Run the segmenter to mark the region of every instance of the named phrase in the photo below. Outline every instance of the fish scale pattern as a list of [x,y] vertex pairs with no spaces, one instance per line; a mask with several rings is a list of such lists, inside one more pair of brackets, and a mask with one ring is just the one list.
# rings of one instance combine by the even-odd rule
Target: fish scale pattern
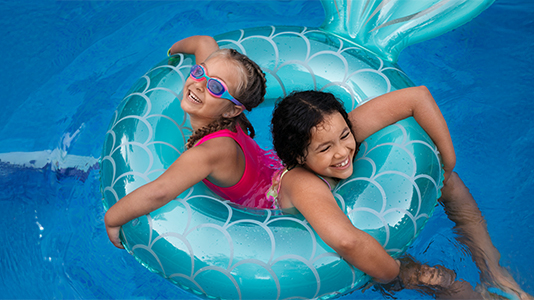
[[[367,276],[347,263],[321,240],[301,215],[289,215],[277,210],[260,210],[241,207],[218,198],[200,182],[160,209],[130,222],[122,227],[122,240],[128,250],[140,263],[194,294],[206,298],[229,299],[250,299],[329,298],[351,291],[367,282]],[[333,192],[339,204],[355,226],[371,234],[394,256],[400,255],[419,233],[434,209],[442,181],[439,154],[430,139],[413,119],[407,119],[381,130],[363,142],[354,163],[354,175],[338,184]],[[366,101],[384,93],[413,85],[397,65],[383,60],[362,48],[320,30],[297,27],[263,27],[231,32],[217,37],[220,46],[236,48],[258,63],[266,73],[268,87],[265,106],[272,107],[275,100],[294,90],[314,89],[332,92],[342,99],[349,110]],[[133,190],[157,178],[184,150],[184,144],[191,131],[187,116],[180,108],[181,90],[194,60],[189,56],[180,54],[165,59],[138,80],[118,107],[107,132],[101,162],[101,186],[105,207],[109,207]]]

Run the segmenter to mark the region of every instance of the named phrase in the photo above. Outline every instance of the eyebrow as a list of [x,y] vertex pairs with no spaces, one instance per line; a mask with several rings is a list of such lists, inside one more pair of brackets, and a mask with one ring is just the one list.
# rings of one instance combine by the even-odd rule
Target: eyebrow
[[321,148],[329,144],[331,144],[331,141],[326,141],[328,142],[325,142],[321,144],[318,145],[315,149],[315,151],[317,151]]
[[[318,145],[315,149],[315,151],[317,151],[322,147],[332,143],[330,139],[329,141],[327,141]],[[350,130],[347,125],[347,127],[344,128],[340,135],[340,137],[346,134],[348,130],[350,133]]]
[[205,74],[206,76],[208,71],[206,66],[204,63],[204,62],[203,62],[198,65],[200,65],[204,68],[205,72]]

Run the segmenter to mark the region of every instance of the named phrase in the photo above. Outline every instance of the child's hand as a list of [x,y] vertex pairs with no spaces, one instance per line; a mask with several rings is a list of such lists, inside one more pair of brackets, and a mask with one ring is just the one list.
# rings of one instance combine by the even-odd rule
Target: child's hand
[[117,247],[117,248],[124,249],[124,247],[121,242],[119,237],[121,226],[114,227],[108,226],[106,226],[106,230],[108,235],[109,240],[113,243],[113,245]]

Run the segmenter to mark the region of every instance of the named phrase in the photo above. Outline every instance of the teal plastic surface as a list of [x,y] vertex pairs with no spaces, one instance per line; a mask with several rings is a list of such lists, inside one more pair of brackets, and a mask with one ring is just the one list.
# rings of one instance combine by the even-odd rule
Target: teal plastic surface
[[[319,238],[301,216],[283,215],[278,211],[245,209],[220,200],[200,182],[164,208],[124,225],[122,233],[125,246],[144,265],[192,292],[225,299],[270,299],[298,297],[311,298],[346,292],[367,281],[366,277],[343,260]],[[380,131],[364,142],[355,162],[354,176],[338,185],[334,192],[340,204],[357,227],[370,233],[394,256],[401,254],[417,235],[434,208],[442,179],[438,155],[432,142],[412,118]],[[180,109],[181,88],[193,61],[189,56],[178,55],[165,60],[140,79],[119,107],[107,135],[102,162],[102,186],[107,208],[138,187],[158,177],[183,151],[186,138],[191,132],[186,116]],[[268,72],[268,99],[264,105],[272,107],[275,100],[292,90],[313,88],[333,91],[344,100],[349,110],[366,98],[412,85],[397,66],[383,61],[356,47],[339,52],[341,45],[321,31],[282,27],[278,28],[260,28],[244,31],[242,45],[249,55]],[[267,48],[262,37],[272,35],[279,56],[277,60],[267,56],[257,57],[256,53],[263,53]],[[219,37],[222,48],[233,44],[227,41],[241,31]],[[314,52],[306,58],[308,44]],[[283,49],[289,40],[293,49]]]
[[[361,287],[370,278],[346,262],[323,242],[300,215],[284,215],[281,211],[248,209],[220,199],[200,182],[160,209],[130,222],[122,227],[121,238],[128,251],[147,268],[162,275],[180,287],[204,298],[241,299],[331,298]],[[442,185],[442,173],[439,154],[428,136],[413,119],[409,118],[381,130],[363,142],[354,164],[354,174],[335,188],[333,192],[341,207],[356,227],[373,235],[394,258],[403,253],[417,236],[432,213]],[[275,101],[293,91],[312,89],[332,92],[343,101],[348,111],[378,95],[414,85],[399,66],[339,36],[318,28],[286,27],[262,27],[231,32],[215,37],[222,48],[237,48],[258,63],[267,75],[267,100],[257,110],[271,112]],[[181,90],[194,61],[191,56],[178,54],[162,61],[137,81],[120,104],[112,120],[104,143],[101,166],[101,187],[104,198],[104,206],[108,208],[134,189],[155,179],[184,151],[184,144],[191,131],[187,116],[180,108]],[[250,116],[256,129],[267,128],[269,119],[254,118],[254,111]],[[260,136],[259,144],[265,147],[269,145],[268,138]]]
[[325,20],[321,26],[323,30],[330,32],[364,47],[383,58],[395,63],[401,51],[408,46],[443,34],[468,22],[490,6],[495,0],[395,0],[391,1],[375,0],[356,1],[348,0],[321,0],[326,14]]

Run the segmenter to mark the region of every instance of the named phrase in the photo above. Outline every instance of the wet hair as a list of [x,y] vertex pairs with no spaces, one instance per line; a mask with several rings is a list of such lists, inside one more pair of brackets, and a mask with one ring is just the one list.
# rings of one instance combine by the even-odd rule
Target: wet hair
[[342,102],[336,98],[333,94],[319,91],[304,91],[302,92],[294,92],[277,103],[275,106],[271,123],[271,131],[273,138],[273,143],[275,151],[286,167],[290,169],[302,164],[306,157],[308,148],[311,143],[312,133],[312,129],[324,121],[325,117],[339,112],[342,116],[352,132],[352,126]]
[[[263,102],[266,91],[266,83],[265,74],[258,65],[245,55],[233,49],[219,49],[210,55],[205,61],[215,58],[223,58],[234,64],[239,78],[236,90],[232,95],[240,102],[244,105],[244,109],[250,111]],[[252,125],[245,115],[242,113],[233,118],[221,118],[211,123],[206,126],[195,131],[192,136],[188,139],[186,146],[187,149],[191,148],[195,143],[203,137],[211,133],[224,129],[228,129],[235,132],[236,125],[242,126],[252,139],[255,135],[255,131]]]

